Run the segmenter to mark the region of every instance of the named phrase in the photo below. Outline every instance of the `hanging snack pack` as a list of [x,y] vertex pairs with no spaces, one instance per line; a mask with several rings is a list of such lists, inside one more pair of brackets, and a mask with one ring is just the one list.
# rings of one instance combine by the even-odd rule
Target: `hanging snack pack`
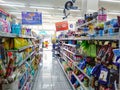
[[99,80],[98,80],[100,84],[107,85],[108,83],[108,81],[109,77],[108,79],[109,75],[109,70],[104,66],[103,65],[100,69],[100,71]]
[[102,63],[105,64],[112,64],[113,55],[114,57],[112,46],[111,48],[110,44],[107,50],[101,60]]

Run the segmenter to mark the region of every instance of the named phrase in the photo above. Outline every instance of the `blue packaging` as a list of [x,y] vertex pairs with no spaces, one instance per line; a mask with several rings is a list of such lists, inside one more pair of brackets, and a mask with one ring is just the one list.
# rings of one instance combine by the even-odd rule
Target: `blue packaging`
[[99,36],[103,36],[103,30],[99,30]]
[[113,28],[109,28],[108,31],[108,33],[111,37],[113,34]]

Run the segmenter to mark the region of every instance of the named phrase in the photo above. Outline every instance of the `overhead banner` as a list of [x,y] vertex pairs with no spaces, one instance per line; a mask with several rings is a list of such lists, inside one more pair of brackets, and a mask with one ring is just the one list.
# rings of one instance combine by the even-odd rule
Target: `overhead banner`
[[22,24],[33,25],[42,25],[42,13],[36,12],[22,12]]
[[66,21],[62,21],[64,22],[59,22],[55,23],[56,29],[56,31],[61,31],[68,30],[68,22]]

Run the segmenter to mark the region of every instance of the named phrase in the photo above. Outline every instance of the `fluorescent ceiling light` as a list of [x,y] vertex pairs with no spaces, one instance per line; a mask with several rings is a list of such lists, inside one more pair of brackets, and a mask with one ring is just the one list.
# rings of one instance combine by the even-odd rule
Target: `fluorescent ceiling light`
[[0,1],[1,3],[5,3],[5,1],[1,0]]
[[5,6],[16,7],[25,7],[25,5],[21,4],[6,4],[8,3],[4,4],[2,3],[1,5],[0,3],[1,6]]
[[76,11],[77,12],[81,10],[78,9],[76,10],[69,10],[72,11]]
[[120,1],[118,0],[99,0],[102,1],[107,2],[111,2],[120,3]]
[[39,9],[46,9],[50,10],[48,9],[55,10],[65,10],[63,8],[59,8],[47,7],[43,6],[45,7],[37,6],[30,6],[30,8]]
[[53,9],[55,8],[48,7],[44,7],[34,6],[30,6],[30,8],[39,9]]
[[120,15],[120,13],[118,12],[108,12],[108,14],[115,15]]
[[10,12],[8,13],[15,14],[22,14],[19,12]]

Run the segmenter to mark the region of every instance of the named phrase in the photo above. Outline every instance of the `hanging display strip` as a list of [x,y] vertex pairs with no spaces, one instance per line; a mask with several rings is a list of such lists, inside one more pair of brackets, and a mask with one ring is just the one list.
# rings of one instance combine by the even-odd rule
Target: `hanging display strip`
[[42,13],[38,12],[22,12],[22,24],[31,25],[42,25]]
[[56,29],[56,31],[61,31],[68,30],[68,22],[66,21],[62,21],[64,22],[59,22],[55,23]]

